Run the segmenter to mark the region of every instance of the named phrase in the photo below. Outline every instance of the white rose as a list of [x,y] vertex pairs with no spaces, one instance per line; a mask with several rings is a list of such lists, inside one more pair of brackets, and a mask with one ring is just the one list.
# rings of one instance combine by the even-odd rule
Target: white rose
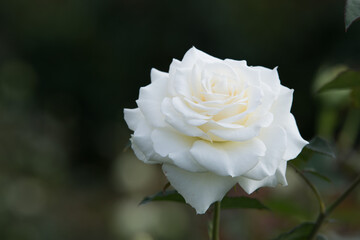
[[141,88],[137,102],[138,108],[124,110],[125,119],[129,127],[134,133],[131,137],[132,147],[137,157],[145,163],[162,164],[163,171],[172,185],[198,213],[203,214],[213,202],[220,201],[229,190],[237,183],[249,194],[260,187],[266,186],[287,185],[285,174],[287,161],[296,157],[307,143],[300,135],[294,117],[290,112],[293,91],[281,85],[276,68],[272,70],[262,67],[247,66],[246,61],[237,61],[229,59],[222,60],[211,56],[193,47],[185,55],[182,61],[173,60],[167,73],[151,69],[151,84]]

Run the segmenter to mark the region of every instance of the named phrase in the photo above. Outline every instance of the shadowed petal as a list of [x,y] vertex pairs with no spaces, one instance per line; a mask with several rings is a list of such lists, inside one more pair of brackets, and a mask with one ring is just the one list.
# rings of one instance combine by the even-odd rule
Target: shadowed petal
[[274,175],[281,162],[283,162],[283,156],[287,146],[286,142],[287,136],[285,131],[282,127],[278,126],[273,126],[262,130],[259,138],[262,140],[266,147],[266,151],[265,156],[261,157],[259,163],[255,167],[242,176],[256,180],[260,180],[272,175]]
[[285,175],[287,162],[283,161],[280,165],[275,174],[266,178],[262,180],[257,181],[257,180],[250,179],[243,177],[238,177],[238,182],[240,186],[244,189],[244,191],[250,194],[260,187],[275,187],[280,184],[280,185],[287,186],[286,176]]

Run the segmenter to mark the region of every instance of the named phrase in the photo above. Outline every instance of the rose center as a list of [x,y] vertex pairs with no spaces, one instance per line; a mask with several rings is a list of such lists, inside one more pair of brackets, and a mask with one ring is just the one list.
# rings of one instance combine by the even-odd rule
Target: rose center
[[202,94],[202,100],[205,101],[224,100],[229,97],[231,97],[237,95],[239,91],[239,87],[236,81],[235,80],[228,77],[216,75],[214,75],[209,78],[205,78],[201,80]]

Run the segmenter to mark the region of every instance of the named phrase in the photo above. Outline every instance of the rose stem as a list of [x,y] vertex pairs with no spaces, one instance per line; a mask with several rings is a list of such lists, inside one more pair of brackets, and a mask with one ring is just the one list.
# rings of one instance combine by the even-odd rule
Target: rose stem
[[289,164],[303,179],[312,190],[316,197],[319,203],[320,211],[320,215],[324,214],[326,210],[324,202],[322,199],[320,194],[316,187],[315,187],[303,173],[300,169],[297,168],[294,164],[290,163]]
[[309,239],[314,239],[316,235],[324,221],[339,204],[351,193],[360,182],[360,176],[359,174],[355,180],[345,192],[333,203],[329,206],[325,212],[326,213],[320,213],[318,218],[312,231],[309,237]]
[[219,201],[215,202],[215,205],[213,218],[212,235],[212,240],[219,240],[219,233],[220,217],[220,213],[221,203],[222,202]]

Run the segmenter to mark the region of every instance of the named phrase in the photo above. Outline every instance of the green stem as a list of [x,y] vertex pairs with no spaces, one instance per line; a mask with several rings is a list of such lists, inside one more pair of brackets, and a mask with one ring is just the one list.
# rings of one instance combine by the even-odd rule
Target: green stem
[[318,218],[312,231],[309,237],[310,240],[315,239],[316,236],[320,228],[325,220],[340,203],[351,193],[360,182],[360,175],[359,175],[346,191],[333,203],[329,206],[325,212],[326,213],[320,213]]
[[335,202],[329,206],[326,212],[326,215],[328,215],[344,200],[354,189],[360,182],[360,175],[359,175],[350,186]]
[[316,236],[327,216],[325,213],[320,213],[311,232],[308,238],[310,240],[316,239],[315,238]]
[[221,202],[219,201],[217,202],[215,202],[214,214],[213,218],[212,235],[212,240],[219,240],[219,232],[220,218],[220,214]]
[[303,179],[311,189],[315,195],[318,201],[320,210],[320,214],[325,214],[326,209],[325,206],[324,201],[323,201],[319,192],[315,186],[309,180],[303,173],[300,169],[297,168],[294,164],[290,163],[289,164]]

